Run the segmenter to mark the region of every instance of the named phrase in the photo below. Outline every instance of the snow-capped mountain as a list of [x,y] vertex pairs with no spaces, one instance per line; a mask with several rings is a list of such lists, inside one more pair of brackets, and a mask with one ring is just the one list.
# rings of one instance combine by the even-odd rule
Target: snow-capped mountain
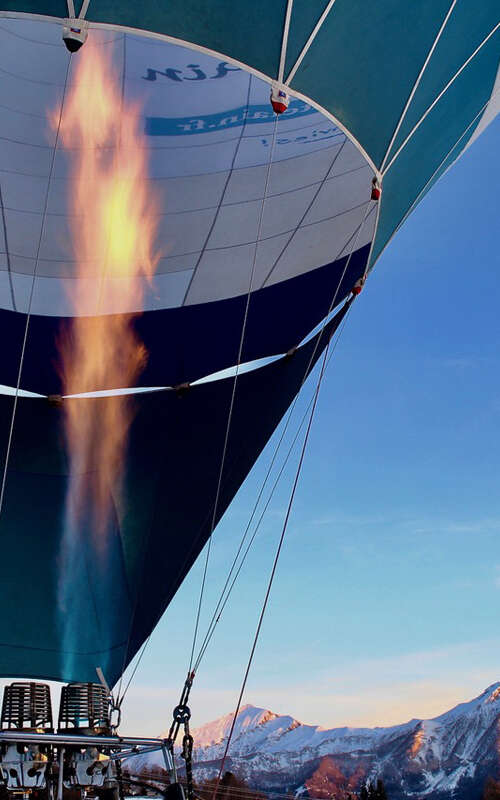
[[[289,716],[280,716],[268,710],[247,705],[238,713],[226,767],[255,788],[283,792],[306,792],[313,798],[342,798],[347,791],[358,789],[362,781],[383,778],[391,799],[420,798],[427,800],[479,800],[486,777],[498,778],[500,751],[499,725],[500,713],[500,682],[486,689],[480,696],[430,720],[414,720],[388,728],[339,728],[329,729],[303,724]],[[201,781],[216,775],[234,716],[229,714],[194,731],[194,749],[195,779]],[[133,766],[137,769],[148,769],[160,762],[154,753]]]

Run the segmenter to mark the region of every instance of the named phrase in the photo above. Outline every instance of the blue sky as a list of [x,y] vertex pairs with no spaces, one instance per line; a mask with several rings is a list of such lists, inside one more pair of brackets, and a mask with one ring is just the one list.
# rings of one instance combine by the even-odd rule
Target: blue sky
[[[500,176],[498,153],[500,122],[498,118],[421,203],[380,259],[352,311],[324,381],[290,525],[244,701],[322,725],[385,725],[437,714],[478,693],[499,678],[500,534],[500,306],[498,223]],[[282,522],[297,453],[271,503],[250,556],[198,674],[191,700],[195,726],[234,708]],[[155,632],[125,700],[123,732],[154,734],[167,727],[186,673],[202,569],[200,559]],[[272,454],[271,442],[214,535],[201,627],[203,633]],[[310,380],[297,405],[293,431],[314,389]]]

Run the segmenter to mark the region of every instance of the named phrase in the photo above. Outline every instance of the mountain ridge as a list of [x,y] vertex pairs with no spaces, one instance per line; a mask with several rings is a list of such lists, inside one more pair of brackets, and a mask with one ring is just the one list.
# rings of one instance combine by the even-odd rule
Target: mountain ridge
[[[292,717],[247,704],[240,709],[236,719],[229,755],[225,766],[253,787],[271,792],[296,792],[319,798],[343,798],[348,792],[357,791],[364,781],[383,778],[391,800],[404,800],[409,797],[430,800],[479,800],[486,777],[498,775],[499,759],[500,681],[488,686],[480,695],[430,719],[413,719],[401,724],[387,727],[361,728],[347,726],[332,728],[304,724]],[[235,713],[229,713],[192,731],[194,742],[193,760],[195,780],[202,781],[217,775]],[[140,768],[147,770],[156,763],[155,755],[144,757]]]

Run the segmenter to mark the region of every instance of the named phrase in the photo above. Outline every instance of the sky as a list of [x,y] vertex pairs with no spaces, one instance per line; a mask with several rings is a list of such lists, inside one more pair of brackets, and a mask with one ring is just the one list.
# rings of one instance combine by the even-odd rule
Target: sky
[[[383,254],[351,312],[324,379],[293,510],[244,701],[324,727],[392,725],[414,717],[429,718],[475,695],[500,678],[500,633],[497,620],[500,601],[500,557],[497,544],[500,528],[500,349],[498,217],[500,122],[498,118],[424,199]],[[295,450],[260,528],[256,541],[198,672],[191,695],[194,726],[231,712],[235,706],[283,520],[298,455]],[[203,553],[154,632],[125,698],[122,733],[156,734],[168,727],[187,672],[204,559]],[[278,430],[214,534],[200,628],[203,635],[274,450]],[[313,391],[314,377],[304,387],[289,428],[293,436]]]

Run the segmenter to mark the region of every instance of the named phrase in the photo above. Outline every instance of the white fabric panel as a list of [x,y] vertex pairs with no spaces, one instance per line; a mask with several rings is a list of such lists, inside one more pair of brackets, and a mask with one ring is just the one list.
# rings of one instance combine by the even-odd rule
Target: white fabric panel
[[14,175],[17,174],[41,177],[48,177],[52,153],[49,149],[34,147],[33,146],[5,140],[0,142],[0,178],[4,171]]
[[29,115],[15,111],[2,109],[0,116],[0,143],[4,140],[17,141],[22,144],[30,144],[39,147],[45,148],[50,150],[54,146],[55,138],[55,133],[51,128],[47,119],[37,116]]
[[223,171],[210,175],[192,175],[175,178],[160,179],[151,181],[152,190],[158,199],[158,204],[163,212],[173,213],[182,212],[213,207],[217,206],[221,199],[228,172]]
[[208,242],[207,249],[235,246],[242,243],[255,241],[257,236],[259,214],[262,201],[257,200],[252,202],[235,204],[221,207],[213,230]]
[[[179,272],[156,274],[152,287],[145,278],[140,279],[142,300],[126,308],[111,302],[109,294],[104,289],[101,306],[109,313],[136,312],[179,306],[184,298],[193,270],[184,270]],[[74,313],[70,294],[77,289],[77,280],[70,278],[52,278],[38,275],[35,280],[31,311],[35,314],[44,314],[47,303],[58,306],[60,316],[70,316]],[[29,298],[33,277],[29,275],[12,274],[12,279],[17,310],[27,314]],[[95,287],[95,297],[91,294],[87,307],[79,306],[80,315],[94,315],[98,308],[98,283],[92,276],[87,280],[91,285],[84,288],[91,293]],[[0,267],[0,293],[3,298],[11,297],[8,272]],[[12,308],[12,303],[8,302],[3,307]],[[169,297],[169,306],[165,305],[165,297]],[[110,286],[110,278],[105,284]]]
[[47,183],[47,179],[40,177],[3,172],[0,176],[4,206],[8,209],[14,211],[24,210],[25,211],[41,213],[43,209]]
[[[155,199],[154,204],[155,214],[160,216],[185,212],[213,207],[217,206],[221,198],[228,172],[221,172],[214,175],[199,175],[178,177],[154,178],[149,179],[150,190]],[[48,204],[48,212],[54,214],[67,214],[69,209],[73,183],[67,176],[63,179],[60,174],[51,181]],[[61,170],[62,164],[60,159],[56,159]],[[45,189],[46,182],[40,185]]]
[[[64,76],[69,58],[69,52],[64,48],[55,46],[58,41],[57,30],[54,26],[41,25],[33,21],[27,24],[18,25],[15,20],[2,19],[2,27],[0,31],[2,35],[1,69],[19,79],[39,85],[55,84],[62,87],[64,83]],[[33,70],[31,59],[19,59],[20,53],[35,48],[39,51],[40,55],[43,59],[43,73],[39,70]],[[45,42],[39,40],[46,34]],[[53,42],[53,46],[46,44],[49,40]]]
[[161,219],[157,241],[157,250],[168,256],[197,252],[201,249],[208,235],[214,216],[215,208],[205,210],[195,211],[182,214],[165,216]]
[[[59,107],[62,96],[64,80],[67,67],[68,53],[63,51],[60,55],[63,60],[57,71],[59,79],[55,82],[48,80],[36,80],[37,70],[33,70],[31,77],[18,76],[17,72],[27,49],[36,51],[36,45],[28,42],[25,47],[20,45],[16,63],[4,66],[4,49],[5,37],[0,29],[0,38],[2,45],[0,64],[0,103],[3,109],[11,111],[26,118],[25,125],[29,125],[33,120],[46,120],[47,110]],[[47,74],[45,58],[46,49],[44,49],[38,54],[40,59],[44,59],[43,74]],[[33,63],[33,58],[28,56],[27,61]]]
[[315,152],[290,159],[286,159],[273,164],[270,176],[269,194],[288,193],[301,187],[317,183],[324,179],[342,147],[345,138],[342,133],[340,137],[336,137],[335,141],[327,147]]
[[[37,276],[52,278],[73,278],[77,275],[76,262],[69,260],[49,260],[40,258],[37,267]],[[169,258],[160,258],[157,264],[155,275],[160,275],[164,273],[189,271],[193,270],[197,261],[198,253]],[[10,254],[11,268],[13,272],[21,274],[32,275],[34,271],[35,258],[24,258]],[[101,273],[99,261],[87,262],[86,273],[89,278],[97,279]],[[5,253],[0,253],[0,270],[7,269],[6,257]],[[0,242],[3,248],[2,228],[0,226]]]
[[[374,236],[376,220],[377,205],[371,204],[365,219],[360,229],[356,226],[355,230],[350,239],[339,253],[339,257],[348,255],[352,252],[353,248],[357,249],[371,242]],[[363,216],[365,211],[363,207]]]
[[[335,260],[340,257],[353,233],[362,222],[365,208],[361,207],[332,218],[300,228],[295,235],[293,241],[293,247],[288,247],[265,282],[265,285],[275,284],[293,275],[301,274],[315,268],[318,258],[324,264]],[[364,237],[360,236],[357,243],[357,249],[370,241],[366,236],[367,228],[363,226]]]
[[367,189],[371,184],[372,174],[370,166],[366,165],[360,169],[327,180],[320,189],[304,221],[305,225],[330,218],[366,201]]
[[4,213],[6,222],[9,250],[11,254],[31,258],[35,258],[41,231],[42,217],[41,215],[28,212],[16,211],[11,211],[6,209]]
[[[343,139],[339,143],[310,154],[299,156],[291,160],[287,159],[272,164],[269,179],[268,196],[292,192],[305,186],[319,183],[324,178],[342,145]],[[229,180],[225,195],[225,204],[262,198],[264,193],[266,177],[268,169],[267,164],[239,169],[233,172]]]
[[[351,238],[360,221],[357,207],[368,199],[372,174],[360,153],[332,123],[306,104],[293,99],[287,112],[276,121],[269,103],[269,85],[215,58],[178,46],[121,33],[102,30],[90,33],[113,57],[120,83],[123,77],[124,102],[139,102],[143,108],[144,146],[148,153],[151,212],[157,220],[156,252],[160,255],[153,287],[144,286],[144,301],[128,311],[212,301],[247,293],[255,251],[254,288],[289,278],[334,260]],[[20,307],[28,300],[30,279],[36,264],[37,275],[33,310],[41,314],[65,315],[71,312],[68,289],[75,286],[77,245],[73,241],[76,219],[71,216],[75,151],[65,151],[60,143],[54,159],[42,236],[42,221],[55,136],[47,117],[60,107],[69,57],[60,39],[59,25],[23,20],[4,20],[0,26],[0,173],[13,282],[8,281],[5,260],[0,262],[0,307],[12,307],[12,287]],[[275,145],[259,245],[256,240],[269,159],[276,130]],[[103,265],[95,258],[86,263],[86,280],[95,281]],[[357,247],[370,240],[373,225],[364,225]],[[71,60],[67,92],[75,81],[77,56]],[[117,153],[111,148],[99,152],[99,158],[110,163]],[[126,309],[112,308],[104,296],[102,313]]]
[[[224,299],[248,292],[255,250],[255,243],[235,247],[205,251],[194,277],[185,301],[187,305]],[[289,240],[289,233],[261,241],[258,245],[253,280],[253,288],[260,287],[269,270],[269,264],[275,261]],[[234,270],[237,262],[243,269]]]
[[10,266],[13,274],[28,275],[33,275],[34,269],[35,260],[32,258],[26,258],[13,255],[9,247],[10,257]]
[[165,258],[160,258],[156,267],[155,275],[159,275],[163,273],[172,272],[179,272],[188,270],[193,271],[197,261],[198,253],[190,254]]
[[346,139],[343,145],[339,158],[335,160],[329,173],[329,177],[334,177],[357,169],[366,164],[365,159],[356,147],[350,140]]
[[303,189],[288,193],[284,197],[281,195],[268,197],[265,202],[265,211],[262,225],[261,238],[267,238],[282,233],[293,231],[301,222],[317,190],[317,186],[309,186]]
[[12,293],[14,296],[15,310],[26,312],[28,308],[28,303],[33,279],[31,275],[22,275],[14,273],[0,272],[0,288],[2,299],[5,298],[4,308],[12,309]]

